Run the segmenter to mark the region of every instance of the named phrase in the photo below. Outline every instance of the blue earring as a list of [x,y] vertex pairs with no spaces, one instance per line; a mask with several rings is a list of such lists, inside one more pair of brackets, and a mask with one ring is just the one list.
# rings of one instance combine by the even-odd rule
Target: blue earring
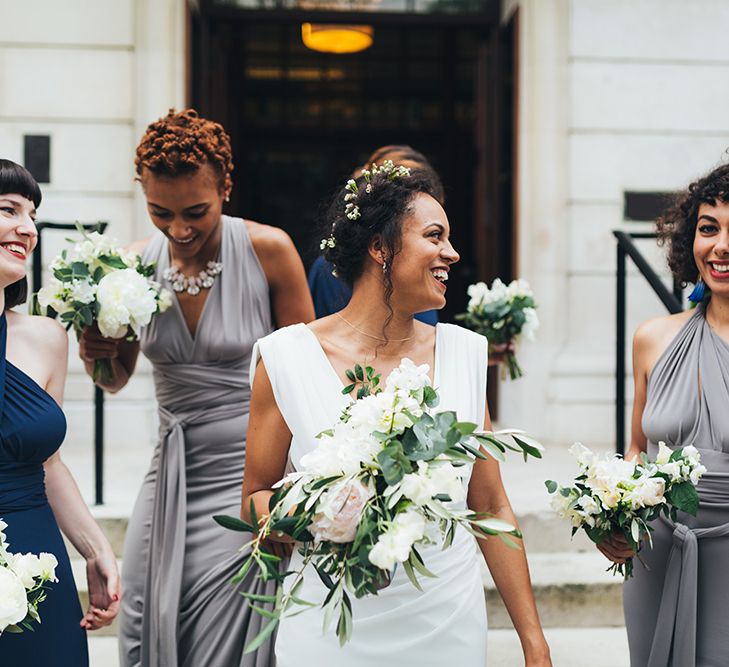
[[697,304],[702,302],[704,299],[706,291],[706,286],[703,280],[700,277],[695,284],[695,286],[691,293],[688,295],[688,299],[692,302]]

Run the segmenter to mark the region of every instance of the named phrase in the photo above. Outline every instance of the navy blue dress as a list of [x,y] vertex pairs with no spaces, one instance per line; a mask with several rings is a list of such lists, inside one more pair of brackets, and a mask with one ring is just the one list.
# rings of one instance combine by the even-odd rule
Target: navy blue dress
[[66,422],[63,412],[53,399],[31,378],[6,359],[7,322],[4,312],[0,318],[0,516],[8,525],[5,531],[10,552],[52,553],[59,562],[56,572],[58,583],[50,584],[46,600],[38,607],[42,624],[33,623],[34,630],[18,634],[4,633],[0,636],[0,666],[5,667],[88,667],[88,653],[85,630],[80,627],[82,612],[71,569],[69,558],[55,518],[46,498],[43,463],[60,447],[66,433]]
[[[332,266],[320,255],[311,266],[308,277],[309,288],[312,295],[317,319],[330,315],[344,308],[349,302],[352,296],[352,291],[344,282],[332,275]],[[438,314],[436,310],[431,310],[415,315],[415,318],[427,324],[434,325],[438,323]]]

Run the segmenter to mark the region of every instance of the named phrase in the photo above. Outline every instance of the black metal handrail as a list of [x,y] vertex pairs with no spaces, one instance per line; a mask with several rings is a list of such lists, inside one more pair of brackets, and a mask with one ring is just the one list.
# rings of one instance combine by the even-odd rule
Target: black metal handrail
[[[95,484],[95,505],[103,505],[104,477],[104,391],[95,385],[94,392],[94,462]],[[77,230],[79,226],[88,231],[99,230],[102,234],[108,225],[105,221],[85,224],[44,222],[36,222],[36,227],[38,232],[37,243],[34,253],[34,260],[32,270],[32,293],[37,293],[42,286],[43,277],[42,268],[42,242],[44,230],[67,231]]]
[[627,232],[614,230],[613,234],[617,240],[617,268],[616,351],[616,412],[615,416],[616,434],[616,452],[624,454],[626,437],[625,428],[626,331],[627,292],[626,273],[626,257],[630,257],[640,272],[646,279],[650,286],[670,313],[677,313],[682,311],[683,294],[681,285],[674,281],[673,290],[669,290],[633,242],[633,239],[655,239],[658,235],[648,232]]

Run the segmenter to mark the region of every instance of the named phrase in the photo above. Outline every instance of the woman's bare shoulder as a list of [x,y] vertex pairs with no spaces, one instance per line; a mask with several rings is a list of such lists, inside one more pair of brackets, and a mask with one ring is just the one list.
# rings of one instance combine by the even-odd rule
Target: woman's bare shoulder
[[637,360],[646,365],[647,369],[652,368],[656,361],[667,348],[693,314],[692,309],[680,313],[657,317],[646,321],[637,328],[634,335],[633,353]]

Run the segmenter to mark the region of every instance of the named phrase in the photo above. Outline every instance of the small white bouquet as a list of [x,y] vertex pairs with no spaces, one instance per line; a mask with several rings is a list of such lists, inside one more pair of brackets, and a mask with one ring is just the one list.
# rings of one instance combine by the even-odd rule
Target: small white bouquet
[[32,630],[31,621],[41,622],[37,607],[46,599],[46,583],[58,581],[55,574],[57,560],[52,554],[42,553],[38,556],[31,554],[16,554],[9,551],[4,530],[8,525],[0,518],[0,636],[3,632],[18,633],[24,629]]
[[[700,453],[692,445],[673,451],[660,441],[656,462],[650,462],[644,452],[637,461],[627,461],[615,454],[601,457],[577,442],[569,450],[576,458],[581,472],[571,487],[559,487],[555,481],[545,481],[549,493],[553,494],[552,506],[562,518],[571,520],[573,535],[581,528],[595,544],[599,544],[615,533],[621,533],[637,554],[646,535],[650,543],[651,522],[662,513],[675,522],[678,510],[695,515],[699,505],[699,498],[695,486],[706,469],[700,462]],[[633,564],[630,558],[624,565],[615,563],[607,570],[623,575],[626,580],[632,576]]]
[[[142,327],[148,324],[155,313],[165,311],[171,304],[171,293],[151,278],[154,272],[155,264],[143,265],[138,254],[122,249],[116,240],[95,231],[88,233],[80,227],[83,238],[78,242],[68,239],[72,247],[61,252],[50,265],[53,277],[34,297],[35,314],[58,314],[67,329],[74,328],[78,338],[85,328],[96,323],[102,335],[108,338],[136,340]],[[94,379],[109,380],[111,373],[110,360],[97,360],[94,367]]]
[[[456,319],[462,321],[465,326],[485,336],[488,340],[490,346],[498,346],[508,345],[519,336],[523,336],[526,340],[533,341],[535,333],[539,326],[534,295],[526,280],[514,280],[507,286],[497,277],[490,288],[483,282],[473,284],[468,287],[469,302],[467,308],[467,312],[456,315]],[[507,348],[505,355],[506,367],[512,380],[521,377],[523,373],[512,350]]]
[[[507,535],[521,537],[515,527],[501,520],[473,512],[465,507],[466,479],[475,458],[486,458],[484,451],[502,460],[506,448],[541,458],[541,445],[519,431],[479,432],[475,423],[459,422],[454,411],[433,412],[439,398],[429,381],[427,365],[417,366],[407,358],[388,377],[384,391],[378,389],[379,379],[371,367],[357,365],[346,373],[352,383],[342,391],[347,395],[360,385],[357,400],[349,405],[333,428],[319,434],[317,447],[302,458],[299,470],[288,475],[277,484],[270,502],[270,514],[259,523],[252,506],[250,524],[233,517],[218,516],[214,519],[227,528],[253,533],[251,552],[234,581],[240,581],[255,563],[263,580],[275,580],[279,584],[276,596],[247,595],[255,602],[271,603],[273,610],[254,608],[271,620],[246,649],[255,650],[274,629],[280,618],[294,605],[313,605],[298,597],[305,567],[311,563],[330,592],[324,602],[324,632],[329,628],[336,609],[340,609],[335,631],[343,645],[352,634],[351,596],[374,595],[389,583],[395,568],[402,567],[414,587],[421,589],[416,575],[433,576],[417,549],[422,545],[436,544],[448,549],[459,527],[478,537],[497,535],[509,542]],[[262,550],[262,541],[273,532],[281,532],[301,543],[302,566],[295,571],[278,572],[279,558]],[[284,588],[283,581],[292,575],[292,584]]]

